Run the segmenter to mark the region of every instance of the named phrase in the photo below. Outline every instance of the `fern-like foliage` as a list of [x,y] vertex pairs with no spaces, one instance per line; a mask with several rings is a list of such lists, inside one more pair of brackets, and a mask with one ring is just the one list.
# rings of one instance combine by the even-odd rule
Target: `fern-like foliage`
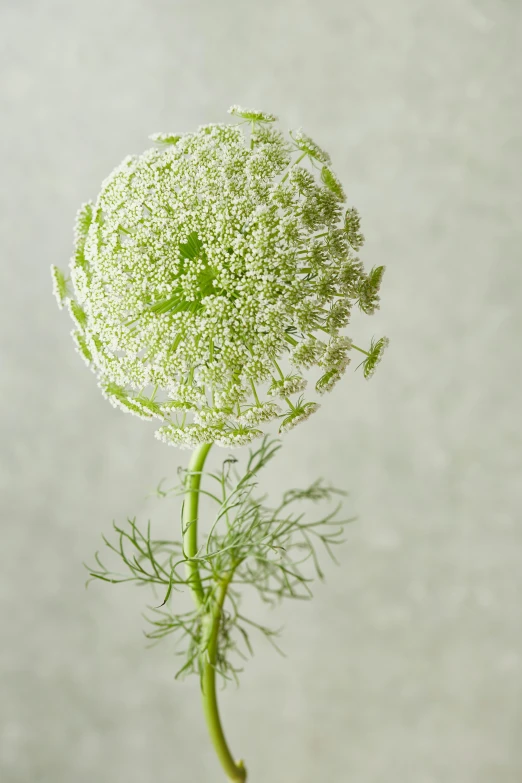
[[[190,588],[190,579],[184,571],[187,561],[182,542],[152,538],[150,524],[142,531],[134,519],[128,519],[126,527],[114,524],[115,540],[103,539],[106,547],[120,558],[124,570],[115,573],[106,567],[97,551],[95,557],[96,567],[88,567],[90,578],[112,583],[133,582],[138,585],[150,584],[162,590],[163,600],[159,606],[150,606],[147,619],[152,627],[145,635],[154,641],[176,633],[183,662],[176,676],[201,672],[201,658],[208,644],[207,621],[219,592],[224,590],[215,669],[226,680],[237,679],[241,661],[253,652],[250,636],[252,630],[260,631],[279,651],[276,641],[279,631],[257,623],[241,611],[241,592],[246,586],[254,587],[262,601],[273,606],[285,598],[308,599],[312,596],[311,585],[315,578],[324,579],[319,554],[321,549],[335,561],[333,548],[342,542],[344,526],[353,519],[338,519],[340,503],[315,519],[308,519],[303,510],[303,503],[328,503],[345,493],[318,480],[307,488],[286,491],[277,505],[269,505],[266,497],[258,497],[257,473],[277,454],[281,444],[267,435],[258,447],[250,451],[245,469],[240,472],[238,461],[232,457],[226,458],[218,472],[204,472],[199,493],[210,499],[213,510],[210,526],[193,561],[197,563],[206,598],[203,605],[185,612],[176,611],[176,598],[180,590]],[[180,484],[166,491],[160,484],[155,492],[158,497],[183,496],[188,471],[179,470]]]

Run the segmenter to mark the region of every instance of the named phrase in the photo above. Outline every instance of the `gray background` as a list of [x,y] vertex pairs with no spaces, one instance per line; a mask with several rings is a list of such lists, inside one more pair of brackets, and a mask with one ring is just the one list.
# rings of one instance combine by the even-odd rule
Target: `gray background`
[[188,456],[156,442],[148,425],[109,407],[72,347],[68,317],[57,310],[51,294],[49,263],[65,266],[71,251],[73,219],[79,203],[96,196],[101,181],[126,154],[145,149],[151,132],[189,130],[201,123],[227,120],[227,107],[235,102],[277,113],[285,127],[302,127],[330,152],[352,202],[361,210],[367,242],[362,254],[367,265],[387,263],[380,314],[353,323],[352,336],[390,335],[390,350],[370,384],[353,373],[328,396],[318,416],[288,436],[278,464],[265,475],[277,489],[306,483],[321,474],[351,490],[347,510],[359,516],[342,551],[340,568],[331,567],[313,602],[282,607],[273,621],[285,624],[283,660],[261,644],[238,690],[229,689],[221,700],[231,745],[247,762],[253,783],[354,781],[368,783],[518,783],[522,778],[521,476],[520,353],[521,331],[520,114],[522,8],[516,0],[411,0],[164,2],[153,0],[69,2],[0,1],[1,343],[1,620],[0,777],[3,783],[126,783],[222,780],[201,718],[197,682],[175,683],[172,643],[146,650],[141,632],[147,595],[131,588],[93,585],[85,592],[82,560],[89,561],[112,520],[131,514],[177,521],[176,503],[157,508],[144,495]]

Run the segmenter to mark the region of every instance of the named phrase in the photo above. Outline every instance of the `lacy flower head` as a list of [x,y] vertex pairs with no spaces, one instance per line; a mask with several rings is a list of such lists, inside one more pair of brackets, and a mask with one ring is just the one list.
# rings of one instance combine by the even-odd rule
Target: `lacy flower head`
[[357,210],[346,207],[344,189],[331,167],[329,155],[299,129],[286,136],[274,127],[275,116],[234,106],[229,111],[238,121],[234,124],[211,124],[181,135],[159,134],[151,137],[157,146],[137,156],[127,157],[105,180],[96,202],[83,205],[78,213],[69,278],[53,266],[54,289],[60,306],[67,306],[75,325],[72,335],[79,353],[97,376],[103,395],[115,406],[145,419],[157,419],[157,437],[169,444],[191,447],[203,442],[238,447],[262,435],[264,424],[278,418],[281,433],[307,419],[319,406],[315,398],[333,388],[347,368],[353,348],[363,353],[364,376],[371,376],[387,343],[386,337],[373,342],[367,351],[359,348],[343,333],[354,305],[369,315],[378,307],[383,266],[365,272],[357,254],[363,242]]

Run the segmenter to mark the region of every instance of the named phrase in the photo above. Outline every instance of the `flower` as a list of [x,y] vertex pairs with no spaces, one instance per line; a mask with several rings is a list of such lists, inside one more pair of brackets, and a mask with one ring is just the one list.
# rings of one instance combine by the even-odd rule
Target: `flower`
[[[300,400],[294,405],[288,398],[306,390],[305,370],[322,369],[316,391],[329,391],[345,371],[352,342],[339,333],[348,324],[353,305],[370,314],[378,307],[383,266],[366,273],[355,253],[363,243],[359,216],[353,207],[342,214],[346,196],[325,152],[300,130],[285,135],[275,127],[275,115],[235,106],[229,112],[240,120],[237,124],[210,124],[185,134],[159,133],[151,137],[157,145],[140,155],[128,157],[103,181],[98,199],[80,206],[75,227],[75,248],[68,277],[53,265],[53,289],[60,307],[67,306],[74,323],[73,338],[79,354],[97,376],[102,393],[114,406],[145,419],[159,419],[158,439],[180,447],[213,441],[224,446],[242,445],[263,434],[260,425],[282,417],[281,432],[291,428],[317,410],[317,402]],[[385,344],[373,344],[364,368],[366,377],[373,372]],[[282,415],[273,397],[286,398],[291,410]]]
[[276,404],[272,402],[265,402],[265,403],[248,407],[236,418],[239,424],[246,426],[258,425],[272,420],[278,417],[280,412],[280,407]]
[[300,129],[295,131],[290,133],[291,137],[299,150],[300,150],[311,158],[325,164],[330,164],[330,156],[324,151],[307,135]]
[[278,379],[274,379],[268,389],[268,395],[273,396],[287,397],[305,390],[307,383],[306,379],[298,375],[290,375]]
[[367,354],[367,358],[362,362],[364,376],[367,380],[372,377],[375,371],[376,367],[380,362],[383,354],[389,344],[389,340],[387,337],[383,337],[376,341],[372,338],[370,349]]
[[319,409],[320,405],[314,402],[304,402],[300,399],[298,402],[285,417],[280,425],[279,432],[282,434],[292,429],[300,423],[306,420],[315,412]]
[[67,281],[64,275],[58,267],[51,265],[51,271],[53,282],[53,293],[57,301],[59,308],[62,310],[68,297]]
[[274,122],[278,119],[275,115],[251,109],[246,109],[238,105],[232,105],[229,110],[229,114],[240,117],[249,121],[258,122],[267,122],[269,123]]

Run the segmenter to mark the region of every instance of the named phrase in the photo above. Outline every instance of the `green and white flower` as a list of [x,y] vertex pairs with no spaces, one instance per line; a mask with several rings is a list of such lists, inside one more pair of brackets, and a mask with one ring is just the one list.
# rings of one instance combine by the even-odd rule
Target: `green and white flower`
[[302,399],[300,399],[295,406],[292,407],[291,411],[287,413],[280,426],[279,433],[284,433],[292,429],[300,423],[306,420],[315,412],[319,409],[320,405],[314,402],[306,402]]
[[[306,390],[306,371],[320,368],[322,374],[315,387],[320,394],[330,390],[347,368],[352,342],[339,332],[347,326],[354,304],[370,315],[380,306],[378,293],[385,267],[378,267],[366,274],[356,254],[363,242],[359,216],[354,208],[343,211],[346,196],[325,152],[300,129],[286,136],[274,127],[274,115],[234,106],[229,112],[240,120],[237,124],[210,124],[185,134],[158,133],[151,137],[158,145],[140,155],[127,157],[104,181],[96,202],[81,205],[75,225],[75,250],[70,265],[70,279],[53,265],[53,289],[60,307],[67,305],[74,324],[73,338],[78,352],[97,376],[103,393],[113,405],[142,418],[160,420],[162,425],[155,435],[169,444],[183,446],[214,442],[227,447],[242,445],[263,434],[259,426],[279,416],[283,432],[309,417],[319,406],[312,400],[300,400],[283,415],[273,401],[274,396],[287,398]],[[364,375],[372,374],[385,346],[384,337],[367,352]]]

